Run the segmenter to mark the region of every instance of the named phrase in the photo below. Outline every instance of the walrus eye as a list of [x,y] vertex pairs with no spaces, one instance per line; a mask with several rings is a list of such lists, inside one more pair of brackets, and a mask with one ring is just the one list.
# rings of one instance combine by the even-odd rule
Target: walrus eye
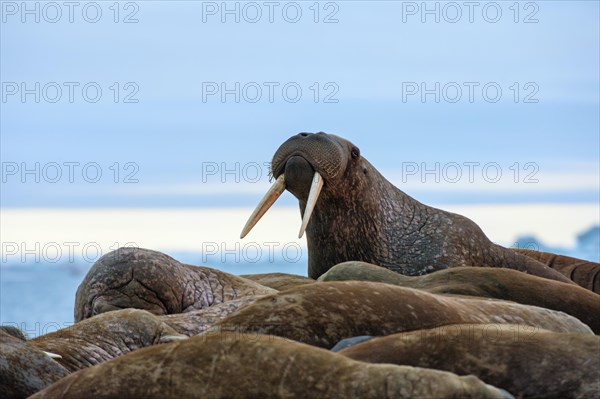
[[354,160],[360,156],[360,152],[359,148],[355,147],[353,147],[351,151],[351,155]]

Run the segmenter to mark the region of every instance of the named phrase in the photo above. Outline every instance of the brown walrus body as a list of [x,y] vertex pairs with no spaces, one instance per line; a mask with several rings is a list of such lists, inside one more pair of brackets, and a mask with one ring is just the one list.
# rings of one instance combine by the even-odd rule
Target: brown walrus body
[[260,284],[274,289],[279,291],[291,288],[298,285],[313,283],[316,281],[313,279],[298,275],[283,273],[265,273],[263,274],[253,274],[241,275],[239,276],[256,282]]
[[331,399],[378,398],[487,398],[506,399],[512,396],[482,382],[473,376],[461,377],[442,371],[392,365],[377,365],[354,361],[346,357],[317,348],[275,337],[233,334],[221,334],[206,337],[198,336],[185,341],[143,349],[71,375],[33,396],[31,398],[151,398],[200,398],[204,399],[233,398],[306,398]]
[[247,296],[230,300],[223,303],[210,306],[206,308],[183,313],[169,315],[157,316],[163,321],[179,333],[188,336],[192,336],[197,335],[207,330],[224,318],[240,309],[253,303],[263,296]]
[[464,266],[505,267],[564,282],[571,282],[560,273],[533,259],[492,243],[474,222],[463,216],[424,205],[401,191],[384,178],[361,154],[355,145],[341,137],[324,133],[301,133],[290,138],[279,147],[272,159],[272,172],[277,181],[253,214],[242,232],[243,238],[285,188],[298,198],[303,219],[301,234],[306,226],[308,251],[308,276],[316,279],[334,265],[347,261],[362,261],[372,263],[406,275],[420,275],[449,267]]
[[15,333],[6,328],[0,328],[0,396],[4,399],[18,399],[25,398],[41,390],[69,374],[69,371],[40,349],[30,345],[23,338],[23,334]]
[[175,340],[188,339],[165,323],[158,317],[144,310],[132,309],[124,309],[117,311],[111,311],[79,322],[69,327],[29,340],[28,344],[41,350],[57,354],[63,357],[55,360],[71,372],[103,362],[141,348]]
[[600,294],[600,264],[576,258],[551,253],[532,250],[516,248],[512,250],[530,257],[558,271],[579,285],[587,289]]
[[592,334],[591,330],[579,320],[565,313],[506,301],[445,296],[432,294],[420,290],[379,283],[349,281],[345,282],[325,282],[300,286],[258,299],[254,304],[247,306],[217,323],[210,331],[234,331],[276,335],[328,349],[344,338],[366,335],[378,336],[407,331],[417,330],[452,324],[477,323],[492,323],[523,324],[553,331]]
[[126,308],[144,309],[156,315],[183,313],[203,308],[230,300],[250,295],[262,295],[276,292],[271,289],[249,280],[207,267],[184,265],[169,256],[159,252],[140,248],[120,248],[101,257],[88,272],[77,291],[75,303],[75,321],[79,321],[99,313]]
[[576,317],[590,327],[596,334],[600,334],[600,295],[573,284],[566,284],[530,275],[526,275],[514,270],[501,268],[461,267],[451,268],[420,276],[407,276],[396,273],[382,267],[362,262],[345,262],[332,268],[320,277],[318,281],[343,281],[354,280],[380,282],[418,289],[437,294],[445,294],[464,295],[506,300],[561,311]]
[[492,385],[502,388],[519,398],[594,399],[600,394],[600,337],[580,334],[555,333],[517,325],[453,325],[438,329],[416,331],[380,337],[343,349],[339,353],[358,361],[415,366],[449,371],[461,375],[472,374]]

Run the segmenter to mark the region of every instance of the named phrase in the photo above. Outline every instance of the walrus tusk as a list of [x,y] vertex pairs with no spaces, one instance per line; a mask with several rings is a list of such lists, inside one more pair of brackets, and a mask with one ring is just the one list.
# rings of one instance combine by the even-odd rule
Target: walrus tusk
[[285,181],[284,174],[281,174],[262,199],[253,212],[249,218],[241,233],[240,238],[243,239],[255,225],[266,212],[273,204],[285,190]]
[[43,351],[46,355],[53,359],[62,359],[62,356],[58,354],[53,353],[51,352]]
[[298,238],[301,238],[306,228],[312,213],[315,205],[317,201],[321,190],[323,186],[323,180],[319,173],[315,172],[312,182],[308,198],[303,217],[303,219]]
[[180,341],[189,339],[189,337],[184,335],[165,335],[160,339],[160,343],[167,343],[176,341]]

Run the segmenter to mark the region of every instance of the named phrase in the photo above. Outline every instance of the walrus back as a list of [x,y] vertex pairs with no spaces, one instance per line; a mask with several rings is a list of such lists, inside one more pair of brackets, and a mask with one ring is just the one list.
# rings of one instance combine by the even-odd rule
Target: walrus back
[[579,285],[596,293],[600,293],[600,264],[598,263],[567,256],[559,255],[551,253],[517,248],[512,250],[537,260],[558,271]]

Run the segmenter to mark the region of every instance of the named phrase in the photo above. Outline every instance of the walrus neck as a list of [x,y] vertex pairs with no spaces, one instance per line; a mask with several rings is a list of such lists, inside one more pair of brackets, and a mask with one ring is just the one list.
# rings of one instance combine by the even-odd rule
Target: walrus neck
[[[397,259],[406,258],[404,248],[414,242],[415,236],[422,233],[428,221],[426,216],[428,207],[422,204],[395,187],[364,159],[361,170],[348,172],[344,175],[343,190],[335,187],[330,190],[324,189],[318,201],[307,229],[307,241],[309,256],[309,276],[315,279],[336,264],[351,260],[359,260],[387,267],[392,267],[396,270],[408,274],[415,274],[408,270],[404,271]],[[306,205],[306,201],[300,201],[301,214]]]
[[[570,282],[568,278],[538,261],[491,242],[477,224],[465,217],[422,204],[394,186],[366,161],[362,159],[362,163],[345,172],[342,181],[331,187],[324,186],[307,228],[309,276],[315,279],[337,264],[347,261],[361,261],[375,264],[405,275],[421,275],[450,267],[463,266],[506,267],[564,282]],[[305,201],[300,202],[301,213],[306,205]]]

